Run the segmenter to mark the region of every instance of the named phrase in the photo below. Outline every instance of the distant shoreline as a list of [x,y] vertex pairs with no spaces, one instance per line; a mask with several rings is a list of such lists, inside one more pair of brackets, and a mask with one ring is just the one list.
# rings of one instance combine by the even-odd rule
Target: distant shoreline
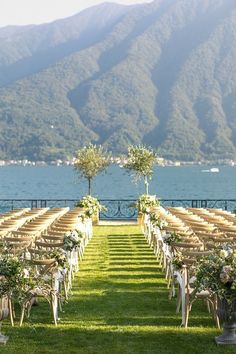
[[[207,161],[175,161],[160,159],[156,164],[156,166],[163,167],[171,167],[194,166],[209,166],[213,167],[218,166],[216,167],[223,166],[232,166],[232,167],[236,166],[236,160],[229,160]],[[0,167],[12,166],[33,167],[56,166],[60,167],[61,166],[71,166],[73,167],[75,163],[75,159],[70,160],[62,160],[44,161],[40,161],[18,160],[0,160]],[[110,165],[117,165],[122,168],[123,163],[122,158],[113,158]]]
[[[8,161],[0,161],[0,168],[3,167],[15,166],[22,167],[47,167],[51,166],[62,167],[69,166],[73,167],[75,163],[68,161],[59,161],[61,162],[53,161],[48,162],[42,161],[29,161],[26,163],[19,161],[10,162]],[[236,161],[223,161],[219,162],[209,161],[201,161],[203,162],[196,161],[186,162],[182,161],[174,162],[168,162],[170,161],[162,163],[161,164],[157,163],[156,166],[163,167],[174,167],[195,166],[208,166],[212,167],[229,166],[233,167],[236,166]],[[121,167],[123,166],[118,163],[116,163],[112,162],[111,165],[116,165]]]

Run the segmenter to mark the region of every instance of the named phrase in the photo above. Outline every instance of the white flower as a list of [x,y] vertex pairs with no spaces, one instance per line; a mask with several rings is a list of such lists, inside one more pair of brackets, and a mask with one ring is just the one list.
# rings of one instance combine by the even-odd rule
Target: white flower
[[24,268],[23,270],[23,274],[24,278],[28,278],[29,277],[29,273],[28,269]]
[[228,274],[232,272],[233,268],[229,265],[225,265],[227,266],[223,266],[222,270],[224,271],[222,272],[228,273]]
[[228,274],[225,272],[221,272],[220,274],[220,278],[221,282],[225,284],[226,283],[230,281],[230,277],[229,274]]
[[223,249],[219,252],[221,253],[219,254],[221,258],[227,258],[228,256],[228,251]]

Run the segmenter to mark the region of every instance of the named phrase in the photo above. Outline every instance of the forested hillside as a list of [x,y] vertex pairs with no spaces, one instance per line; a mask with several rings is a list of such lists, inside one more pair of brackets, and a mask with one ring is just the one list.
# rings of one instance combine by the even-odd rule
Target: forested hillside
[[71,157],[77,148],[89,142],[102,144],[115,153],[126,152],[127,145],[143,143],[157,148],[160,155],[167,158],[184,160],[236,158],[236,0],[157,0],[149,4],[126,6],[106,3],[86,10],[73,17],[38,26],[8,27],[0,29],[0,159],[15,158],[26,158],[35,160]]

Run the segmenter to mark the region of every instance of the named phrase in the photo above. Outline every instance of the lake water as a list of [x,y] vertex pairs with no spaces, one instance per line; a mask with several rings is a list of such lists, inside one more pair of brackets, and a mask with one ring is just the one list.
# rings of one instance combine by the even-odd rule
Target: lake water
[[[73,167],[58,167],[54,166],[38,167],[4,166],[6,167],[0,167],[0,199],[79,199],[82,195],[86,194],[87,188],[86,180],[79,179]],[[219,173],[202,172],[210,167],[201,166],[186,166],[182,167],[156,167],[150,185],[150,194],[155,194],[159,197],[165,199],[236,199],[236,167],[225,166],[219,167]],[[112,166],[105,172],[94,179],[92,187],[92,194],[100,199],[132,199],[145,192],[144,191],[143,181],[137,184],[133,183],[130,175],[124,170],[116,166]]]

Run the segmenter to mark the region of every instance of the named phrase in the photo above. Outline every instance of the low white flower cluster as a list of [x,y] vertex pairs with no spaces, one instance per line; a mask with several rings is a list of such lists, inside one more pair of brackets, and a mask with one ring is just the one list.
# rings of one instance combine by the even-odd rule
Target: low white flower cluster
[[90,218],[95,215],[99,212],[104,210],[105,212],[106,208],[99,203],[98,199],[95,198],[89,195],[88,195],[86,196],[85,196],[78,202],[76,206],[84,208],[85,212],[85,215]]
[[151,212],[149,215],[150,221],[153,226],[157,227],[161,230],[163,230],[164,227],[168,226],[168,222],[164,219],[159,216],[156,212]]
[[160,206],[160,202],[156,197],[155,195],[145,195],[145,194],[140,196],[136,204],[137,207],[139,212],[146,214],[150,213],[151,208]]

